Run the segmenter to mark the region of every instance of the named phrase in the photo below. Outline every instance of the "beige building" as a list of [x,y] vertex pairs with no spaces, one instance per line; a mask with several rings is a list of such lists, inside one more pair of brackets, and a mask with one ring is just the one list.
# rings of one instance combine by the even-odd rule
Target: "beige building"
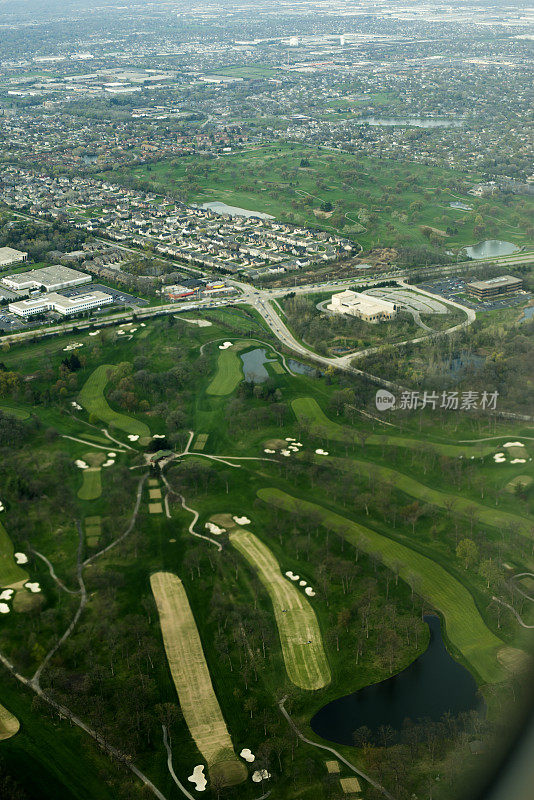
[[397,307],[394,303],[372,296],[350,290],[348,290],[333,295],[330,303],[326,308],[332,312],[351,315],[370,323],[377,323],[383,321],[388,321],[394,319],[397,314]]
[[0,247],[0,267],[4,267],[16,263],[27,262],[27,252],[19,251],[10,247]]

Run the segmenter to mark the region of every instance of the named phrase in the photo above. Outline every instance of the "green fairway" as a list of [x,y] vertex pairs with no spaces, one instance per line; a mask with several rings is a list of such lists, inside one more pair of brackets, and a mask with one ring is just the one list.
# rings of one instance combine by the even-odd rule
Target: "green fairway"
[[14,405],[12,405],[2,402],[0,405],[0,411],[6,414],[22,420],[29,418],[30,415],[26,408],[20,408]]
[[[373,434],[366,437],[366,444],[376,445],[385,444],[413,449],[432,448],[443,455],[452,456],[469,456],[474,455],[480,457],[494,452],[499,445],[495,442],[484,442],[469,444],[450,444],[396,435],[397,434]],[[358,431],[347,426],[336,423],[327,417],[315,399],[308,397],[300,397],[292,400],[292,407],[298,422],[303,423],[307,421],[311,424],[311,432],[318,435],[322,434],[337,441],[345,442],[347,438],[351,441],[358,442]]]
[[431,488],[406,474],[390,468],[379,466],[374,463],[356,459],[330,458],[329,463],[332,467],[344,471],[353,471],[357,469],[367,474],[371,474],[383,482],[390,482],[398,489],[422,501],[446,510],[449,502],[454,502],[454,511],[466,514],[472,510],[479,522],[502,530],[513,529],[524,535],[532,535],[532,523],[524,517],[484,505],[462,496],[454,493]]
[[269,549],[253,533],[237,527],[230,535],[230,541],[256,570],[272,601],[286,668],[289,677],[294,684],[305,690],[314,690],[322,688],[330,682],[331,675],[322,640],[321,632],[314,610],[304,594],[289,579],[282,575],[278,562]]
[[243,378],[242,362],[237,354],[238,346],[234,345],[233,347],[226,350],[221,351],[218,357],[216,374],[208,386],[207,391],[207,395],[220,396],[224,396],[232,393]]
[[79,403],[91,414],[97,417],[104,422],[128,434],[143,436],[150,436],[150,430],[146,424],[129,416],[115,411],[110,407],[105,398],[104,392],[108,379],[108,372],[114,369],[113,365],[102,364],[91,374],[82,388],[79,395]]
[[78,492],[78,497],[82,500],[91,501],[89,500],[94,500],[101,496],[102,491],[101,478],[101,468],[99,467],[82,470],[83,483]]
[[365,552],[379,554],[385,565],[398,572],[401,577],[409,583],[415,579],[416,590],[444,616],[446,634],[450,642],[462,655],[484,684],[502,680],[503,675],[496,656],[503,643],[486,626],[469,591],[466,587],[441,566],[429,558],[387,537],[320,506],[292,496],[276,488],[266,488],[258,491],[258,497],[269,504],[296,514],[314,514],[320,519],[321,524],[341,535]]
[[22,581],[26,582],[29,578],[28,573],[17,564],[14,559],[14,547],[2,523],[0,521],[0,588],[6,588]]

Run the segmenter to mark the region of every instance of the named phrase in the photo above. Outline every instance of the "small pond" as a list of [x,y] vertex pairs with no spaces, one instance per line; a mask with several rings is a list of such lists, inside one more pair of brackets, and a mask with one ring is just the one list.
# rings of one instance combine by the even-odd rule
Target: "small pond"
[[452,358],[444,364],[444,370],[447,370],[449,376],[456,379],[461,378],[463,373],[472,368],[477,371],[484,366],[486,360],[486,356],[481,356],[474,354],[470,354],[466,352],[461,352],[460,354]]
[[291,358],[287,358],[286,361],[290,369],[295,373],[310,376],[315,376],[317,373],[317,369],[313,367]]
[[427,614],[424,618],[430,629],[430,640],[427,650],[402,672],[382,682],[368,686],[354,693],[330,702],[316,713],[310,723],[313,731],[323,738],[333,742],[349,745],[353,744],[352,732],[365,725],[375,734],[382,725],[389,725],[396,730],[401,730],[404,719],[409,718],[414,721],[425,717],[438,722],[447,711],[455,715],[472,710],[485,711],[484,701],[478,693],[476,683],[471,673],[449,655],[442,638],[439,617]]
[[525,308],[523,312],[523,316],[520,320],[520,322],[526,321],[530,320],[534,318],[534,304],[533,306],[529,306]]
[[448,203],[450,204],[448,205],[452,208],[465,211],[469,211],[472,210],[472,206],[466,204],[461,202],[456,201]]
[[475,245],[466,247],[464,249],[465,254],[471,258],[476,259],[509,255],[519,251],[520,248],[510,242],[492,239],[483,241]]
[[270,376],[264,365],[273,359],[268,359],[266,349],[260,348],[256,348],[240,355],[243,366],[244,377],[247,382],[260,383],[266,381]]

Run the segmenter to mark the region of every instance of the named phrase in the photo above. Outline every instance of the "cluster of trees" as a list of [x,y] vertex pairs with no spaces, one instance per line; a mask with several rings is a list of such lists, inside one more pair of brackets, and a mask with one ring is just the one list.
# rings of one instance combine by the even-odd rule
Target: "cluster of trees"
[[2,214],[0,218],[0,246],[8,246],[28,253],[29,258],[35,261],[47,261],[47,252],[56,250],[63,252],[78,250],[87,239],[87,235],[83,232],[57,221],[49,225],[40,224],[31,220],[18,219],[14,222],[8,215]]

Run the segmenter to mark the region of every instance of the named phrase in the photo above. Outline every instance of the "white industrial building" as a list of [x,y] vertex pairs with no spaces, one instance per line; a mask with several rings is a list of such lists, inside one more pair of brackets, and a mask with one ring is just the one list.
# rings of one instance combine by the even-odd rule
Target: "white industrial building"
[[397,313],[397,307],[394,303],[372,296],[350,290],[347,290],[333,295],[327,309],[334,312],[354,316],[371,323],[376,323],[394,319]]
[[28,254],[25,252],[14,249],[10,247],[0,247],[0,268],[16,263],[26,262]]
[[91,275],[66,267],[60,265],[56,265],[17,274],[5,276],[1,282],[10,289],[20,292],[30,291],[35,289],[38,290],[42,287],[48,292],[54,292],[64,288],[89,283],[92,279]]
[[65,316],[67,315],[79,313],[113,303],[113,296],[99,291],[95,291],[73,297],[67,297],[55,293],[43,294],[39,296],[15,302],[9,304],[9,311],[20,317],[25,318],[50,311],[54,311]]

